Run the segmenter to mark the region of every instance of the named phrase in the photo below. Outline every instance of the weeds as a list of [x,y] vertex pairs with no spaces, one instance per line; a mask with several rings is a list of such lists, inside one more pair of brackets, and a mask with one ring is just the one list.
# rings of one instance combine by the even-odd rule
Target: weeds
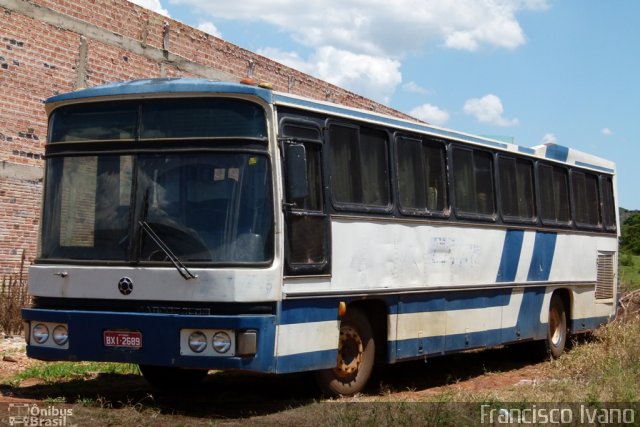
[[23,249],[19,272],[15,274],[7,276],[3,276],[0,286],[0,329],[6,335],[19,334],[22,330],[22,323],[20,310],[29,303],[27,291],[27,282],[23,273],[25,260],[25,252]]
[[99,374],[139,375],[139,369],[137,365],[117,363],[81,362],[57,362],[53,363],[39,364],[31,367],[19,373],[11,379],[10,383],[16,385],[25,380],[33,378],[42,380],[48,384],[80,378],[90,378]]
[[640,256],[636,256],[630,254],[620,253],[619,280],[622,287],[630,291],[636,289],[640,289]]
[[574,400],[597,400],[601,402],[636,401],[640,399],[640,313],[631,316],[627,316],[626,321],[615,321],[598,329],[594,333],[594,341],[577,347],[568,355],[558,361],[555,376],[569,380],[575,390]]

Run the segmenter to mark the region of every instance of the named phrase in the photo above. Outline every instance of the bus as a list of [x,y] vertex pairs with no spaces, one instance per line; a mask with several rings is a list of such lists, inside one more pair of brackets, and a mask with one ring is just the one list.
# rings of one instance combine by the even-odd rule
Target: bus
[[530,148],[367,111],[274,91],[268,87],[192,78],[170,78],[119,82],[54,96],[44,103],[49,119],[39,252],[28,274],[33,305],[22,310],[28,357],[44,360],[105,361],[138,364],[144,377],[157,388],[188,387],[203,380],[209,370],[239,370],[274,374],[313,371],[322,390],[333,397],[361,393],[375,366],[521,342],[538,341],[551,357],[560,357],[571,334],[589,331],[615,317],[618,302],[617,269],[619,220],[617,215],[615,163],[564,146],[549,144]]

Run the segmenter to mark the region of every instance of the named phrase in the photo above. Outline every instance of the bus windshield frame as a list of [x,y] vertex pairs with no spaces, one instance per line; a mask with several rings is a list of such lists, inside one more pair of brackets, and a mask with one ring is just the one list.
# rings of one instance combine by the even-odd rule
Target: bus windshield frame
[[[63,107],[53,112],[50,122],[50,142],[47,147],[44,207],[40,250],[37,262],[94,263],[137,265],[169,265],[172,261],[140,224],[146,224],[176,256],[179,262],[197,266],[246,265],[270,266],[274,257],[274,217],[272,178],[264,109],[257,104],[241,100],[220,98],[206,99],[200,98],[195,101],[180,99],[79,104]],[[212,121],[189,131],[187,125],[208,119]],[[176,122],[169,121],[172,111],[179,111]],[[214,117],[219,110],[224,118]]]

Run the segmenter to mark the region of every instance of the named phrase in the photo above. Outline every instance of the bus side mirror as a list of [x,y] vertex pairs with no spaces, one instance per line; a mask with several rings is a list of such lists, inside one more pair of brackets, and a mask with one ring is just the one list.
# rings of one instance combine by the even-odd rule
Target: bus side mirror
[[290,199],[299,199],[307,197],[309,193],[308,183],[306,151],[305,146],[301,144],[287,144],[285,152],[286,182],[287,194]]

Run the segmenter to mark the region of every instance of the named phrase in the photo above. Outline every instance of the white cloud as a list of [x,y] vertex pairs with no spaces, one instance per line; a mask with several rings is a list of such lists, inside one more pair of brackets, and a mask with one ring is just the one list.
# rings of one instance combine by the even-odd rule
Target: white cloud
[[481,98],[475,98],[467,100],[464,105],[464,112],[472,116],[481,123],[487,123],[503,127],[514,126],[519,124],[518,118],[508,119],[503,116],[504,112],[504,109],[500,98],[493,94],[488,94]]
[[128,0],[133,3],[148,9],[165,16],[170,18],[169,12],[162,7],[160,0]]
[[[484,48],[514,49],[526,43],[525,35],[516,15],[525,10],[546,10],[548,0],[319,0],[312,2],[301,2],[297,0],[249,0],[226,2],[206,0],[168,0],[173,6],[194,8],[202,19],[210,18],[241,21],[248,23],[262,22],[270,25],[313,52],[302,55],[264,46],[258,52],[298,69],[365,96],[387,103],[402,80],[400,61],[411,53],[418,52],[428,45],[460,50],[475,51]],[[404,89],[424,94],[424,89],[410,84]],[[503,126],[514,125],[513,121],[501,118],[497,122]],[[159,5],[159,0],[146,0],[147,2]]]
[[611,136],[615,133],[609,128],[603,128],[602,131],[601,131],[604,136]]
[[259,50],[258,53],[267,57],[341,87],[383,103],[388,103],[395,89],[400,83],[402,79],[400,71],[400,62],[392,59],[362,54],[341,50],[328,46],[318,48],[308,59],[303,59],[295,52],[285,52],[278,49],[270,48]]
[[198,29],[204,32],[219,38],[223,38],[220,32],[215,25],[211,22],[206,21],[208,22],[202,22],[198,24],[197,29]]
[[542,144],[557,144],[557,137],[552,133],[548,133],[544,135],[541,141]]
[[450,116],[448,112],[439,108],[439,107],[429,104],[424,104],[419,106],[412,109],[408,114],[428,123],[439,125],[444,125],[448,121]]
[[320,0],[313,2],[300,2],[296,0],[279,0],[275,1],[249,0],[222,3],[208,0],[169,0],[171,4],[195,7],[203,14],[222,19],[266,22],[289,34],[297,41],[308,47],[332,46],[338,49],[376,56],[400,58],[429,44],[437,44],[449,48],[473,51],[485,46],[512,49],[519,47],[527,41],[516,15],[523,10],[541,11],[547,8],[547,0],[395,0],[391,2],[384,0]]
[[521,6],[522,8],[536,11],[544,11],[548,10],[550,6],[549,5],[546,0],[521,0]]
[[402,87],[405,91],[418,94],[425,95],[429,94],[429,90],[421,86],[415,82],[414,81],[410,81],[410,82],[403,84]]

